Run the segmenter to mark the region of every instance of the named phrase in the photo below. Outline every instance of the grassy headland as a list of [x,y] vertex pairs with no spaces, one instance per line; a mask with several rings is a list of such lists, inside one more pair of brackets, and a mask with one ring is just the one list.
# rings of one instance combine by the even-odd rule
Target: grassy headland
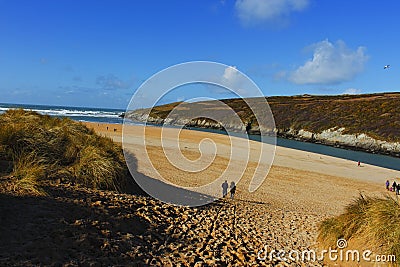
[[[295,96],[279,96],[266,98],[274,116],[276,128],[283,134],[289,129],[298,130],[304,130],[316,133],[320,133],[324,130],[335,128],[345,128],[344,134],[358,134],[363,133],[368,135],[373,138],[385,141],[396,142],[400,141],[400,113],[398,112],[400,104],[400,93],[380,93],[378,94],[350,95],[326,96],[313,96],[309,95]],[[152,108],[150,114],[150,118],[161,119],[165,119],[174,107],[181,104],[180,109],[185,112],[178,113],[180,114],[195,115],[199,109],[204,108],[211,109],[218,104],[214,101],[205,101],[207,102],[187,103],[177,102]],[[223,102],[233,109],[243,122],[254,126],[257,125],[254,115],[243,99],[224,99]],[[246,99],[255,104],[265,101],[261,98]],[[131,113],[137,113],[144,112],[139,110]],[[217,107],[214,112],[219,112]]]

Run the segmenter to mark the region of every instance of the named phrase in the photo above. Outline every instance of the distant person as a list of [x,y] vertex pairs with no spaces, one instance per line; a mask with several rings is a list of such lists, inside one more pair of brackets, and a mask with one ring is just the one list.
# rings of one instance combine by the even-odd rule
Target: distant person
[[397,185],[395,180],[392,185],[393,191],[395,191],[396,193]]
[[236,187],[235,182],[232,181],[230,187],[230,193],[231,199],[234,199],[234,196],[236,191]]
[[398,183],[396,187],[396,195],[399,195],[400,193],[400,183]]
[[223,188],[222,192],[224,198],[227,194],[228,192],[228,183],[226,179],[225,181],[222,185],[222,190]]
[[386,184],[386,189],[389,190],[389,186],[390,184],[389,180],[387,180],[385,186]]
[[359,160],[357,164],[358,166],[359,168],[361,166],[361,162]]

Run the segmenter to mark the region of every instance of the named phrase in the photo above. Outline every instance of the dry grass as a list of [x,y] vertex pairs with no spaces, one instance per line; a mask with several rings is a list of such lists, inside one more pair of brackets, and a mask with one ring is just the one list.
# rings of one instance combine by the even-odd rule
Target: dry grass
[[[20,110],[10,110],[0,116],[0,165],[2,177],[7,177],[8,189],[18,193],[30,193],[38,195],[43,194],[42,184],[46,182],[60,181],[77,184],[92,188],[118,190],[123,192],[128,177],[128,173],[121,147],[108,138],[97,135],[94,131],[79,123],[66,118],[61,119],[43,115],[30,111]],[[13,168],[6,168],[9,164]]]
[[[345,133],[352,134],[364,133],[376,139],[388,141],[400,141],[400,113],[397,111],[400,104],[400,93],[379,93],[377,94],[353,95],[323,96],[292,96],[268,97],[267,99],[273,114],[276,128],[280,130],[283,134],[290,128],[297,130],[304,129],[312,132],[319,133],[327,129],[338,127],[345,127]],[[208,102],[184,103],[179,102],[153,107],[151,110],[150,117],[163,119],[167,117],[174,108],[181,103],[181,112],[177,111],[172,117],[187,118],[197,118],[200,111],[204,111],[207,104],[207,109],[213,109],[215,114],[222,114],[217,101],[206,101]],[[254,115],[246,103],[243,99],[224,99],[223,102],[232,108],[245,123],[250,122],[252,126],[259,125]],[[254,107],[263,106],[264,98],[247,99]],[[229,118],[224,118],[223,122],[229,125]],[[134,113],[140,114],[147,110],[137,110]]]
[[13,168],[11,178],[11,190],[15,192],[19,192],[21,194],[25,194],[44,195],[45,193],[43,189],[39,185],[40,181],[46,177],[46,171],[47,167],[43,160],[40,159],[32,153],[29,154],[19,155],[14,158],[13,163]]
[[388,255],[395,255],[398,264],[400,261],[400,208],[399,201],[388,195],[384,198],[372,197],[366,197],[361,195],[347,206],[345,213],[333,218],[328,219],[322,222],[320,226],[319,240],[323,246],[332,247],[336,246],[336,242],[339,238],[343,238],[347,240],[352,240],[357,244],[367,244],[377,251],[382,251]]

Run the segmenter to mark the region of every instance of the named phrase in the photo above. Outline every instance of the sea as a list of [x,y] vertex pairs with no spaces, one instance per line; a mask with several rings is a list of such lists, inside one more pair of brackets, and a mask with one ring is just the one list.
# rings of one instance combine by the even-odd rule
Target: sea
[[[122,124],[124,120],[121,116],[126,110],[120,109],[94,108],[80,107],[57,106],[41,105],[11,104],[0,104],[0,114],[9,109],[14,109],[21,108],[56,117],[68,117],[76,121],[102,123],[118,124]],[[300,141],[281,138],[277,138],[276,143],[279,146],[320,154],[346,159],[356,162],[360,161],[360,162],[400,171],[400,158],[384,155],[351,150],[342,148],[328,146],[320,144],[310,143]],[[222,134],[226,134],[222,131],[209,129],[200,129],[192,128],[192,130],[197,130]],[[260,136],[254,135],[249,135],[249,139],[257,141],[260,141]],[[126,123],[134,125],[143,125],[142,123],[128,122],[130,121],[125,120]]]
[[94,108],[84,107],[53,106],[45,105],[39,105],[17,104],[0,104],[0,114],[4,112],[9,109],[17,109],[21,108],[23,109],[35,111],[39,113],[44,115],[48,115],[56,117],[68,117],[76,121],[104,123],[121,124],[123,123],[123,118],[120,116],[126,111],[121,109]]

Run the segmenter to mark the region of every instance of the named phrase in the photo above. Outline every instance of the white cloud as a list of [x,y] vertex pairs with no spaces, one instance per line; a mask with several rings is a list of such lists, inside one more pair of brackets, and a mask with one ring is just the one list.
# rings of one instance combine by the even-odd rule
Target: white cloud
[[228,66],[224,71],[224,73],[222,77],[222,84],[227,85],[229,88],[231,90],[242,96],[246,95],[248,93],[246,89],[242,89],[245,88],[247,83],[248,83],[248,79],[242,74],[237,70],[236,66]]
[[292,12],[301,11],[305,9],[309,4],[309,0],[236,0],[235,6],[238,16],[242,23],[247,25],[251,24],[255,24],[263,22],[272,22],[280,21],[288,17]]
[[239,74],[237,70],[236,66],[229,66],[224,70],[223,79],[223,80],[228,82],[229,83],[235,83],[239,77]]
[[359,47],[355,50],[348,49],[344,42],[339,40],[334,44],[326,40],[325,40],[310,46],[314,49],[313,58],[308,61],[302,66],[290,74],[289,80],[297,84],[336,84],[353,79],[358,74],[363,71],[363,69],[368,57],[365,53],[365,47]]
[[224,72],[208,79],[211,83],[210,84],[206,83],[203,84],[208,91],[215,94],[224,95],[224,97],[233,97],[239,95],[243,97],[248,96],[249,92],[248,89],[252,89],[254,86],[250,80],[243,74],[238,70],[236,66],[228,66],[222,70]]
[[343,93],[344,94],[352,95],[356,94],[360,94],[362,93],[361,89],[351,88],[346,89]]

